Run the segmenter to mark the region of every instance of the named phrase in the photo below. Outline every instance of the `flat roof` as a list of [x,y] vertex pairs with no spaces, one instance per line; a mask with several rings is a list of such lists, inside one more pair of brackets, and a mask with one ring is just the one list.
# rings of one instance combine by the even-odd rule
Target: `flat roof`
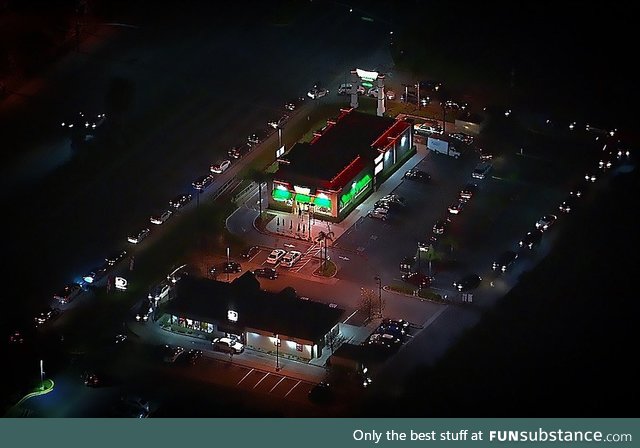
[[[396,120],[389,117],[382,117],[355,111],[342,114],[336,122],[328,127],[322,135],[311,143],[296,143],[285,157],[289,161],[288,165],[282,163],[275,176],[275,180],[297,180],[309,186],[334,189],[342,188],[351,179],[339,174],[348,167],[353,171],[353,175],[357,174],[356,165],[361,169],[366,165],[367,161],[375,158],[378,154],[377,150],[372,146],[380,136],[393,126]],[[358,157],[363,160],[357,162]]]
[[164,312],[207,322],[228,322],[228,311],[232,310],[238,312],[238,321],[233,324],[245,328],[252,328],[316,342],[325,335],[339,322],[344,310],[337,308],[332,308],[325,304],[308,300],[302,300],[296,297],[287,288],[277,293],[261,290],[259,282],[251,272],[247,272],[230,283],[188,276],[181,279],[177,285],[176,297],[167,303]]

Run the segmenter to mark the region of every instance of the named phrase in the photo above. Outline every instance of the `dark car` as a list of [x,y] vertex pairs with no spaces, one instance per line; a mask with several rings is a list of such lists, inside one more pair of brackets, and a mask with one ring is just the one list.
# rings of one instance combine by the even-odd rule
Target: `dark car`
[[570,213],[575,207],[576,200],[577,196],[569,196],[560,204],[559,209],[561,212],[566,213]]
[[240,159],[246,154],[248,147],[247,145],[238,145],[231,147],[228,151],[228,157],[232,159]]
[[286,101],[283,107],[287,110],[292,111],[296,109],[304,102],[305,98],[303,97],[299,97]]
[[102,381],[101,376],[94,372],[85,372],[82,377],[84,384],[89,387],[99,387],[102,385]]
[[315,403],[320,404],[325,404],[330,403],[333,399],[333,392],[331,387],[329,383],[325,382],[322,382],[317,384],[309,390],[308,395],[309,400]]
[[518,258],[518,254],[513,251],[505,251],[500,255],[496,261],[494,261],[492,267],[494,271],[498,271],[505,272],[512,263]]
[[406,328],[401,323],[394,321],[385,321],[387,322],[382,322],[375,332],[380,333],[387,333],[392,334],[402,339],[403,339],[406,333]]
[[257,145],[259,144],[267,138],[270,132],[269,131],[264,129],[261,129],[256,131],[249,135],[247,139],[248,143],[252,144],[253,145]]
[[409,322],[403,319],[396,319],[384,318],[382,322],[382,324],[395,325],[400,327],[405,331],[410,326]]
[[256,277],[260,277],[269,279],[274,280],[278,277],[278,273],[275,269],[271,268],[258,268],[253,271],[253,272]]
[[83,280],[88,284],[92,284],[100,280],[107,272],[109,268],[108,264],[106,263],[101,266],[93,269],[87,274],[83,276]]
[[430,286],[433,280],[433,278],[421,273],[417,272],[407,273],[402,275],[402,280],[420,288],[425,288]]
[[450,221],[449,219],[440,219],[435,222],[435,223],[432,229],[433,233],[438,235],[442,235],[445,231]]
[[169,206],[177,210],[184,206],[190,202],[192,198],[192,194],[182,194],[175,197],[169,201]]
[[110,254],[108,257],[105,258],[106,263],[110,266],[114,266],[120,262],[125,258],[127,254],[127,250],[124,250]]
[[410,273],[412,270],[416,260],[415,256],[407,256],[401,261],[400,266],[400,271],[406,273]]
[[471,199],[476,192],[478,188],[478,185],[474,183],[467,183],[460,192],[459,196],[463,199],[467,200]]
[[222,272],[225,273],[239,273],[243,270],[242,269],[240,264],[234,261],[228,261],[230,262],[225,262],[222,266]]
[[542,230],[535,229],[527,233],[523,239],[519,242],[519,246],[522,248],[532,249],[540,243],[542,236]]
[[477,288],[482,280],[483,279],[476,274],[468,274],[463,277],[459,280],[453,283],[453,285],[457,290],[462,292]]
[[214,178],[212,174],[209,174],[201,176],[194,181],[192,183],[193,188],[199,191],[204,191],[205,189],[211,185],[214,180]]
[[430,182],[431,178],[430,174],[422,170],[416,169],[415,168],[405,172],[403,178],[411,180],[426,183]]
[[203,353],[201,350],[195,349],[190,349],[187,353],[183,355],[184,361],[188,364],[192,365],[196,364],[201,357],[202,357]]
[[250,260],[251,259],[257,254],[260,252],[260,248],[257,246],[252,246],[248,248],[247,248],[241,253],[241,257],[246,260]]

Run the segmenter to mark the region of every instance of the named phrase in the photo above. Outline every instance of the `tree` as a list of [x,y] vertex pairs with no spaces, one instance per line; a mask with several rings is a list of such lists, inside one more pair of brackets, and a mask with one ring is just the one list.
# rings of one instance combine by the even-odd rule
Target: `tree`
[[384,308],[384,304],[379,294],[375,291],[371,289],[361,288],[361,293],[359,305],[359,310],[363,311],[367,315],[369,320],[376,316],[381,316]]
[[[322,262],[322,268],[326,270],[327,252],[327,241],[333,242],[333,239],[335,236],[334,232],[330,231],[325,232],[323,231],[319,231],[316,241],[321,244]],[[322,247],[324,244],[324,251],[322,254]]]
[[[436,250],[432,244],[430,244],[426,251],[424,255],[428,262],[429,272],[429,277],[432,277],[432,261],[436,261],[441,259],[441,254],[438,252]],[[421,258],[422,255],[420,251],[417,255]]]

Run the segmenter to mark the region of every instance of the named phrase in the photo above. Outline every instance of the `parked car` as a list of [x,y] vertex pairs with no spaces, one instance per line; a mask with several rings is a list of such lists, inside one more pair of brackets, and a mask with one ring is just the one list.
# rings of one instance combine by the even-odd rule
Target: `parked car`
[[294,250],[288,252],[282,257],[281,261],[281,265],[285,267],[292,267],[299,261],[302,256],[302,253],[298,251]]
[[56,308],[49,308],[36,315],[34,319],[36,327],[41,327],[46,323],[56,319],[60,314],[60,310]]
[[569,196],[560,204],[559,209],[561,212],[566,213],[570,213],[575,206],[576,198],[578,196]]
[[456,215],[458,214],[464,209],[466,202],[464,199],[459,199],[459,200],[450,205],[448,208],[449,213],[452,214]]
[[420,182],[427,183],[431,180],[430,174],[424,171],[419,169],[414,168],[405,172],[403,178],[411,180]]
[[146,228],[143,228],[137,232],[128,236],[127,239],[128,242],[133,244],[137,244],[139,243],[147,237],[150,233],[150,229]]
[[521,248],[525,248],[532,249],[540,243],[542,236],[542,231],[538,229],[528,232],[522,240],[520,240],[519,245]]
[[414,132],[421,135],[428,137],[434,134],[443,134],[443,129],[441,125],[437,123],[433,122],[428,122],[424,123],[414,124]]
[[282,127],[289,119],[289,115],[285,114],[280,117],[281,118],[270,120],[267,124],[274,129],[277,129]]
[[144,322],[148,321],[153,312],[153,304],[150,299],[146,299],[141,303],[135,316],[136,321],[140,322]]
[[390,194],[388,194],[381,198],[382,201],[390,202],[401,206],[405,206],[406,204],[404,197],[394,193]]
[[271,131],[264,129],[259,129],[248,136],[247,140],[250,145],[257,145],[259,144],[267,138]]
[[452,133],[451,132],[450,137],[454,138],[463,143],[467,145],[469,145],[473,144],[474,138],[475,137],[462,133]]
[[486,162],[481,162],[475,167],[472,173],[472,177],[475,178],[479,179],[483,179],[487,176],[493,166],[490,163]]
[[103,265],[92,269],[89,273],[85,274],[83,277],[84,282],[89,283],[87,284],[92,284],[98,281],[105,276],[109,269],[109,265],[106,261]]
[[230,148],[227,153],[229,158],[232,159],[239,159],[243,157],[247,151],[248,147],[248,145],[238,145]]
[[239,354],[244,351],[244,345],[237,341],[237,340],[225,337],[213,339],[212,344],[214,350],[228,353]]
[[190,349],[184,356],[185,362],[188,364],[192,365],[196,364],[201,357],[202,357],[203,353],[201,350],[195,349]]
[[190,194],[182,194],[175,197],[169,201],[169,207],[173,208],[173,209],[177,210],[183,207],[187,204],[192,200],[192,195]]
[[198,178],[194,181],[192,183],[193,188],[199,191],[203,191],[213,183],[214,177],[210,174],[206,175],[204,175]]
[[325,96],[329,93],[329,90],[321,87],[319,86],[321,85],[318,84],[314,85],[312,89],[311,89],[307,92],[307,96],[312,99],[318,99]]
[[253,274],[257,277],[268,278],[266,279],[274,280],[278,277],[278,273],[275,269],[271,268],[258,268],[253,271]]
[[153,215],[149,218],[151,223],[156,225],[160,225],[167,221],[172,215],[173,212],[170,210],[166,210],[158,214]]
[[222,272],[225,273],[239,273],[243,270],[242,269],[240,264],[234,261],[229,261],[222,264]]
[[216,174],[220,174],[227,170],[231,165],[230,161],[225,159],[225,160],[220,161],[212,165],[211,164],[210,170],[211,172]]
[[171,287],[168,283],[163,281],[151,289],[148,295],[148,299],[152,300],[155,302],[160,302],[165,300],[169,295]]
[[369,217],[382,220],[382,221],[386,221],[388,217],[388,209],[382,208],[377,208],[369,211],[368,214]]
[[585,178],[586,181],[594,183],[597,179],[597,176],[593,173],[586,173],[584,178]]
[[105,260],[108,266],[114,266],[126,258],[127,253],[126,249],[121,251],[115,252],[106,257]]
[[267,258],[266,262],[269,264],[277,264],[286,253],[286,251],[282,249],[274,249],[272,251]]
[[437,235],[443,235],[450,221],[449,219],[440,219],[435,222],[435,223],[432,229],[433,233]]
[[403,341],[399,337],[388,333],[373,333],[368,339],[368,344],[373,345],[380,346],[384,347],[388,349],[393,349],[399,347]]
[[61,290],[54,294],[53,298],[58,302],[65,304],[70,302],[81,293],[82,287],[77,283],[71,283],[64,286]]
[[184,347],[176,346],[164,345],[163,358],[164,362],[169,363],[174,363],[183,352],[184,354]]
[[474,289],[478,287],[482,279],[481,277],[476,274],[468,274],[453,283],[453,285],[458,291],[462,292]]
[[100,377],[97,373],[88,371],[84,373],[82,377],[83,379],[84,384],[89,387],[98,387],[102,385],[102,382]]
[[459,196],[463,199],[467,200],[471,199],[476,192],[478,188],[478,185],[474,183],[467,183],[460,192]]
[[403,329],[403,332],[407,332],[405,331],[410,327],[410,323],[407,321],[403,319],[398,319],[384,318],[382,322],[383,325],[395,325]]
[[402,275],[402,279],[403,281],[411,284],[420,288],[426,288],[430,286],[433,280],[433,278],[421,273],[417,272],[407,273]]
[[252,246],[247,248],[241,253],[241,257],[246,260],[250,260],[251,259],[260,252],[260,248],[257,246]]
[[539,230],[545,231],[554,224],[557,219],[557,215],[550,214],[542,217],[535,223],[536,229],[541,229]]
[[333,401],[334,397],[332,389],[329,383],[323,381],[319,383],[314,386],[309,390],[308,395],[309,400],[315,403],[320,404],[327,404]]
[[494,271],[498,271],[505,272],[512,263],[518,258],[518,254],[513,251],[505,251],[499,256],[497,260],[493,262],[492,268]]

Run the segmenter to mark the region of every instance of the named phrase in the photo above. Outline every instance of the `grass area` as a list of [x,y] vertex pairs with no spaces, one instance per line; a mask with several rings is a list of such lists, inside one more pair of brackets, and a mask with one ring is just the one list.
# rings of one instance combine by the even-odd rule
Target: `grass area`
[[415,288],[404,283],[397,282],[393,282],[395,283],[392,283],[387,286],[389,290],[400,293],[409,295],[413,295],[416,288]]

